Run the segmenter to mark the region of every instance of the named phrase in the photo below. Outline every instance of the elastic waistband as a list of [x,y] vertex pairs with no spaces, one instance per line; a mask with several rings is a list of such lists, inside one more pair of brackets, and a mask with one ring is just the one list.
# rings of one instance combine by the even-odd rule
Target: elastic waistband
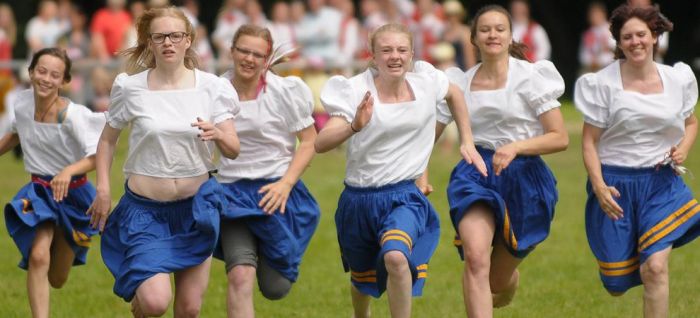
[[[494,156],[495,150],[483,147],[484,146],[478,146],[477,144],[476,148],[479,153],[483,155],[486,154],[490,156]],[[540,155],[517,155],[514,160],[535,160],[540,159]]]
[[228,184],[239,184],[249,186],[263,186],[272,183],[276,182],[282,178],[277,177],[279,178],[272,178],[250,179],[240,179],[233,182],[227,183],[222,183],[223,185]]
[[[31,182],[38,184],[47,188],[51,188],[50,183],[54,176],[45,176],[33,174],[32,173],[31,178]],[[74,189],[82,186],[86,184],[88,180],[85,174],[80,174],[82,175],[77,175],[72,177],[69,185],[69,189]]]
[[136,203],[144,206],[156,208],[173,207],[173,208],[187,205],[191,206],[194,196],[182,199],[170,201],[159,201],[148,198],[135,193],[128,187],[128,180],[124,184],[125,191],[124,196],[126,196],[132,201]]
[[376,187],[358,187],[349,185],[345,182],[345,190],[348,191],[361,193],[378,192],[388,192],[403,191],[412,189],[416,189],[415,180],[409,180],[411,179],[401,181],[391,184],[384,185]]
[[672,168],[668,165],[659,166],[655,167],[627,167],[607,165],[602,165],[601,169],[604,174],[623,175],[627,176],[632,175],[648,175],[657,173],[662,172],[672,172]]

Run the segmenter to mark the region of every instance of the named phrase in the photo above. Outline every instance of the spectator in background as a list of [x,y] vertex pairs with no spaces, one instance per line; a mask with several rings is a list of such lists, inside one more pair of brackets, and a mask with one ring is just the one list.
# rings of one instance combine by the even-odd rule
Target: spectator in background
[[183,4],[180,8],[185,15],[196,30],[200,23],[198,19],[199,13],[199,2],[196,0],[183,0]]
[[122,45],[122,49],[127,49],[133,47],[137,45],[137,34],[135,26],[136,21],[142,16],[146,9],[146,2],[138,0],[130,3],[129,10],[133,23],[129,28],[124,38],[124,41]]
[[531,19],[530,14],[530,7],[527,0],[513,0],[510,7],[512,18],[513,16],[513,41],[521,42],[527,46],[526,57],[532,62],[542,60],[549,60],[551,56],[551,45],[547,33],[541,25]]
[[90,84],[92,89],[90,91],[91,95],[89,99],[88,106],[95,112],[104,112],[108,110],[110,99],[110,93],[112,84],[115,78],[114,74],[102,66],[99,66],[92,69],[90,76],[91,78]]
[[[2,3],[0,6],[0,62],[7,62],[12,60],[12,50],[16,42],[16,38],[17,28],[12,8],[8,4]],[[11,69],[0,69],[0,77],[5,80],[5,75],[11,75]],[[0,113],[2,113],[2,108],[0,105]]]
[[291,23],[291,19],[290,4],[284,1],[278,1],[273,4],[271,11],[271,21],[268,28],[272,34],[273,43],[277,43],[278,45],[287,43],[293,46],[295,45],[294,33],[292,24]]
[[[81,7],[76,4],[72,4],[68,14],[71,27],[69,32],[60,38],[58,42],[58,46],[66,51],[66,55],[73,61],[75,66],[85,66],[85,59],[94,57],[95,50],[93,44],[90,40],[90,36],[86,28],[87,18]],[[85,89],[85,76],[80,72],[76,72],[72,79],[68,84],[68,94],[71,100],[79,104],[87,105],[86,95],[88,90]]]
[[301,22],[306,15],[306,7],[303,0],[293,0],[290,4],[290,22],[293,24],[297,24],[301,23]]
[[413,12],[412,17],[415,22],[414,27],[414,34],[416,38],[414,44],[416,57],[414,58],[425,60],[432,63],[434,60],[430,53],[432,46],[436,45],[444,32],[445,26],[443,9],[441,5],[432,0],[417,0]]
[[609,25],[607,21],[607,11],[605,5],[600,2],[592,2],[588,9],[588,21],[590,26],[582,35],[579,52],[579,61],[581,65],[581,73],[595,72],[611,63],[614,59],[614,55],[615,41],[609,29]]
[[[657,50],[655,53],[654,58],[655,62],[659,63],[663,63],[664,57],[668,51],[669,43],[669,36],[670,38],[669,32],[665,32],[659,36],[658,35],[657,42]],[[628,5],[632,7],[647,7],[653,5],[651,0],[627,0]]]
[[246,2],[246,0],[226,0],[223,4],[217,19],[215,29],[211,36],[212,42],[217,52],[220,64],[225,65],[231,65],[230,48],[230,42],[237,30],[244,24],[248,23],[248,18],[244,13]]
[[269,25],[269,21],[264,13],[260,4],[257,0],[247,0],[244,8],[244,12],[248,19],[248,23],[259,26],[265,28]]
[[304,73],[303,79],[310,89],[313,97],[314,106],[312,116],[314,120],[314,125],[317,132],[321,130],[330,118],[329,114],[325,110],[320,99],[321,90],[330,77],[325,70],[325,66],[323,60],[320,58],[310,58]]
[[66,24],[61,24],[57,17],[58,9],[57,3],[52,0],[43,0],[39,2],[37,16],[31,18],[27,24],[25,31],[25,38],[27,42],[29,54],[30,55],[39,50],[46,47],[53,47],[57,45],[58,40],[70,27]]
[[441,40],[451,43],[454,49],[454,61],[457,67],[463,70],[469,69],[476,64],[476,53],[470,39],[471,35],[470,27],[463,22],[467,14],[461,2],[454,0],[448,0],[443,3],[443,8],[446,19],[445,29]]
[[376,0],[361,0],[360,5],[361,16],[363,17],[363,26],[367,33],[371,32],[380,26],[386,24],[386,17],[382,12],[380,3]]
[[168,0],[148,0],[147,2],[147,6],[149,9],[152,8],[164,8],[170,6],[170,1]]
[[[347,71],[351,71],[350,67],[354,59],[360,48],[360,26],[359,22],[355,17],[355,7],[352,0],[336,0],[338,6],[337,9],[341,11],[342,17],[340,26],[339,43],[340,55],[339,62],[341,66],[345,67]],[[345,74],[349,76],[351,74]]]
[[216,72],[216,61],[212,47],[211,43],[208,37],[208,32],[206,28],[203,24],[199,24],[195,27],[196,33],[196,38],[193,44],[194,49],[197,53],[199,57],[200,64],[199,69],[212,73]]
[[94,43],[97,55],[102,61],[108,61],[115,56],[125,42],[126,36],[132,26],[132,19],[129,13],[126,9],[126,0],[107,0],[106,7],[100,9],[94,14],[90,28],[92,39]]
[[307,0],[308,11],[303,19],[296,27],[295,32],[298,41],[302,48],[302,57],[309,58],[319,57],[323,59],[326,64],[335,65],[338,61],[338,57],[340,53],[339,43],[340,29],[340,24],[342,16],[339,10],[326,5],[325,0]]

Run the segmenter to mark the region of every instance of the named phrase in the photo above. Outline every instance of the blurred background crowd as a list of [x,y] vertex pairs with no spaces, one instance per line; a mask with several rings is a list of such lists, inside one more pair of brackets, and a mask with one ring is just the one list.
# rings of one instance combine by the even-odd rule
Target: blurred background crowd
[[[65,87],[65,95],[97,112],[108,108],[111,85],[121,66],[118,52],[135,44],[134,23],[146,8],[170,5],[181,7],[196,28],[196,40],[193,44],[198,53],[204,70],[220,74],[230,66],[230,43],[235,32],[242,24],[251,23],[268,27],[271,31],[276,45],[299,48],[290,61],[275,68],[280,73],[301,76],[316,93],[332,74],[350,75],[365,67],[370,55],[367,48],[368,33],[389,21],[407,24],[414,34],[415,59],[427,60],[440,68],[455,66],[466,69],[476,64],[479,60],[470,42],[470,16],[483,5],[495,3],[508,8],[513,15],[513,39],[529,46],[528,58],[532,60],[551,59],[570,84],[583,72],[595,71],[612,62],[615,43],[608,29],[608,14],[618,5],[626,1],[635,5],[654,5],[650,0],[567,1],[545,0],[462,1],[454,0],[299,0],[283,1],[233,0],[111,0],[101,1],[41,0],[0,2],[0,114],[5,113],[16,91],[27,87],[26,62],[33,52],[44,47],[60,46],[66,49],[73,62],[73,80]],[[681,60],[700,69],[700,26],[700,0],[669,0],[656,3],[675,24],[675,31],[660,38],[658,61],[669,63]],[[322,108],[317,98],[318,120],[323,123]]]

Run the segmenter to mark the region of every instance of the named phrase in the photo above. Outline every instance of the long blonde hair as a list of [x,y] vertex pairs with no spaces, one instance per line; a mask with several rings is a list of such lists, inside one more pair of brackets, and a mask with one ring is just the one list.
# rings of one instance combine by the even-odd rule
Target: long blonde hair
[[190,40],[191,44],[185,53],[184,64],[188,69],[193,69],[199,67],[199,61],[198,56],[193,48],[196,38],[196,33],[192,25],[182,11],[174,6],[160,8],[153,8],[146,11],[136,22],[137,40],[137,45],[128,49],[121,51],[120,55],[126,57],[126,72],[129,74],[134,74],[156,66],[155,57],[149,46],[150,36],[150,27],[153,20],[162,17],[172,17],[180,20],[185,24],[187,36]]

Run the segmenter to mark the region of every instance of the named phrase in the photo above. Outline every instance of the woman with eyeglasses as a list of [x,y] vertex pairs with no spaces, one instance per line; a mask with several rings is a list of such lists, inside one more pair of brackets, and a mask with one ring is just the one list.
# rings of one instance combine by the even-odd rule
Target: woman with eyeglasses
[[243,25],[234,35],[231,48],[233,68],[221,76],[231,82],[238,96],[240,111],[234,120],[243,152],[236,160],[223,158],[219,165],[217,178],[224,187],[229,204],[222,213],[220,244],[221,257],[225,262],[228,281],[227,304],[229,317],[254,317],[253,290],[256,279],[263,296],[274,301],[285,297],[298,277],[301,260],[319,221],[320,209],[300,178],[315,154],[313,146],[316,136],[312,115],[313,99],[309,87],[296,76],[281,77],[270,71],[271,63],[284,57],[275,55],[272,37],[268,29],[253,25]]
[[[212,153],[215,146],[225,158],[235,158],[240,150],[232,118],[238,110],[236,93],[228,81],[198,70],[196,53],[191,48],[195,36],[193,28],[184,14],[174,7],[149,9],[137,22],[137,45],[122,53],[127,59],[127,71],[116,78],[112,88],[109,115],[97,148],[97,196],[89,211],[92,225],[103,231],[101,248],[103,260],[115,278],[114,292],[132,305],[132,312],[135,317],[162,316],[168,308],[172,297],[169,273],[174,273],[175,290],[174,313],[176,317],[198,316],[207,285],[212,254],[219,232],[219,215],[223,206],[223,189],[208,173],[213,170]],[[110,171],[116,144],[120,131],[130,125],[128,154],[123,170],[127,178],[124,194],[112,213],[108,215],[111,206]]]
[[59,95],[60,88],[71,80],[71,61],[64,50],[53,48],[44,48],[33,54],[29,67],[29,73],[32,89],[20,92],[14,106],[12,132],[0,139],[0,156],[21,143],[25,170],[31,174],[31,182],[24,186],[5,207],[5,223],[22,256],[19,267],[27,271],[27,291],[32,317],[48,317],[50,305],[50,287],[59,289],[66,283],[72,266],[85,264],[91,237],[97,233],[89,224],[90,218],[84,214],[95,196],[95,189],[84,174],[95,168],[95,153],[99,134],[105,122],[104,114],[93,113],[85,106],[76,104]]
[[[604,287],[611,295],[619,296],[635,286],[643,285],[643,317],[669,317],[669,261],[672,249],[693,241],[700,233],[700,205],[680,175],[686,171],[680,165],[686,160],[697,137],[698,123],[694,110],[698,99],[698,84],[692,69],[686,64],[679,62],[672,67],[654,62],[660,35],[673,30],[673,24],[660,13],[658,7],[622,5],[612,12],[610,30],[616,41],[615,62],[595,73],[586,74],[577,80],[574,97],[576,107],[584,116],[582,142],[584,163],[588,173],[587,191],[588,199],[585,208],[586,231],[589,245],[598,263],[599,275]],[[694,279],[698,276],[683,275]]]

